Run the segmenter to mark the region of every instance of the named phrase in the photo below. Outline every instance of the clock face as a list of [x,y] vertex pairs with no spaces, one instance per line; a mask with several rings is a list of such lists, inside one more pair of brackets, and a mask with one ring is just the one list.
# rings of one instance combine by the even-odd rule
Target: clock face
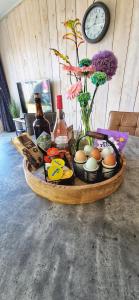
[[86,36],[90,39],[95,39],[99,36],[103,29],[105,24],[105,13],[102,7],[94,7],[88,14],[86,19],[85,26],[85,30]]
[[90,6],[87,10],[84,16],[82,26],[83,33],[85,38],[88,42],[95,43],[101,40],[106,33],[108,29],[110,20],[110,15],[109,11],[107,7],[104,3],[100,2],[96,2],[96,3]]

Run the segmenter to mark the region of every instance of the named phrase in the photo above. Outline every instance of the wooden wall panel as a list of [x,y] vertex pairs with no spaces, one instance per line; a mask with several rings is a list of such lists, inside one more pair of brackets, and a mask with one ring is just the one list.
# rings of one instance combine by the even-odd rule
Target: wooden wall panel
[[[34,79],[34,75],[35,73],[35,77],[38,78],[41,76],[40,71],[39,61],[37,53],[37,38],[36,40],[37,33],[37,29],[35,23],[35,17],[34,12],[35,14],[34,0],[32,4],[32,2],[31,0],[27,0],[26,2],[25,0],[25,21],[27,25],[27,29],[23,27],[24,30],[26,30],[28,31],[25,31],[25,35],[28,35],[28,39],[29,37],[27,48],[28,46],[28,52],[29,50],[30,54],[29,58],[31,63],[30,70],[32,79]],[[18,12],[18,6],[17,8],[17,14]],[[25,26],[25,23],[22,25]],[[39,24],[38,25],[39,27]]]
[[[78,17],[81,21],[82,20],[85,12],[88,7],[88,1],[86,0],[82,1],[82,5],[80,0],[76,0],[76,13],[77,19]],[[80,59],[85,58],[87,54],[87,43],[84,43],[83,45],[82,43],[79,49],[79,55]]]
[[[56,1],[54,0],[47,0],[48,14],[49,29],[50,39],[50,46],[51,48],[55,48],[59,50],[58,43],[58,35],[57,24],[56,7]],[[60,93],[60,68],[57,57],[56,58],[53,54],[52,56],[52,63],[53,81],[53,92],[54,102],[56,99],[56,95]]]
[[[58,40],[58,45],[59,51],[65,55],[67,54],[67,47],[66,42],[63,38],[63,37],[66,32],[65,33],[65,28],[63,23],[65,22],[66,18],[66,0],[56,0],[56,8],[57,22]],[[66,94],[67,86],[66,84],[67,80],[67,76],[65,72],[63,70],[62,65],[60,65],[60,93],[62,93],[63,97],[63,104],[66,115],[66,118],[68,121],[69,124],[69,114],[68,114],[66,109],[67,105]]]
[[[69,117],[69,125],[73,124],[76,129],[77,127],[77,107],[76,100],[70,101],[68,98],[67,101],[67,106]],[[74,0],[66,0],[66,20],[70,19],[74,19],[76,16],[76,1]],[[67,54],[70,58],[72,65],[76,65],[75,47],[74,43],[69,40],[67,40],[66,43],[67,50]],[[67,86],[68,88],[71,84],[69,78],[69,76],[67,76]],[[74,84],[74,79],[73,82]]]
[[134,103],[133,109],[136,113],[137,110],[139,113],[139,80],[138,82],[137,91]]
[[[31,45],[32,39],[30,38],[29,29],[29,24],[30,24],[27,16],[28,4],[28,2],[27,1],[23,1],[20,6],[18,6],[16,11],[20,18],[22,30],[22,35],[21,37],[23,45],[22,48],[22,52],[24,52],[24,63],[27,70],[25,73],[26,78],[23,79],[27,80],[33,80],[34,78],[34,63],[32,53],[32,43]],[[38,75],[39,74],[35,75],[38,76]],[[38,70],[37,71],[38,73]]]
[[139,76],[139,59],[138,55],[137,50],[139,43],[139,32],[138,34],[139,26],[139,2],[138,0],[134,0],[133,14],[132,21],[131,31],[129,41],[127,57],[124,78],[123,87],[121,96],[120,109],[121,110],[133,111],[133,108],[135,99],[137,92]]
[[[87,56],[88,58],[92,58],[95,53],[99,51],[100,51],[100,43],[96,44],[87,44]],[[92,127],[95,128],[95,118],[96,120],[95,115],[96,111],[95,110],[96,106],[95,108],[95,104],[94,102],[92,113]],[[88,81],[88,88],[91,93],[92,95],[93,93],[95,88],[91,82],[92,81]],[[88,6],[89,8],[90,4],[91,6],[93,1],[92,0],[88,0]]]
[[43,58],[43,76],[50,79],[51,80],[53,80],[52,60],[52,58],[50,50],[50,35],[49,28],[48,13],[48,9],[46,0],[39,0],[39,7],[41,26],[41,39],[43,54],[42,52]]
[[[88,6],[88,1],[86,0],[82,1],[82,5],[80,0],[76,0],[76,15],[81,21],[83,18],[84,12],[85,12]],[[76,119],[76,127],[78,131],[81,127],[81,119],[80,110],[80,106],[78,102],[76,102],[76,108],[77,112]],[[85,58],[87,55],[87,43],[83,43],[85,44],[81,44],[81,46],[79,48],[79,59]]]
[[[125,1],[117,0],[116,12],[115,23],[115,27],[113,41],[112,49],[115,54],[118,58],[118,68],[116,74],[110,82],[109,85],[109,90],[107,102],[107,106],[106,121],[105,125],[107,126],[108,115],[111,110],[119,110],[120,101],[121,97],[122,89],[125,73],[125,69],[128,50],[130,34],[132,21],[133,9],[133,0],[128,0],[126,1],[128,9],[129,10],[125,10]],[[123,19],[124,21],[124,27],[123,24]]]
[[[98,91],[95,99],[94,108],[94,126],[95,128],[100,127],[100,123],[102,128],[104,128],[105,124],[105,118],[107,106],[107,100],[109,89],[109,83],[106,83],[106,84],[100,87]],[[109,8],[111,13],[111,19],[110,26],[108,30],[107,34],[104,38],[100,44],[99,49],[100,50],[104,50],[109,49],[107,50],[112,50],[113,37],[114,33],[115,25],[115,14],[117,1],[116,0],[110,1],[112,0],[106,0],[105,2]]]
[[1,40],[0,45],[1,57],[3,62],[4,70],[6,75],[9,88],[11,93],[11,97],[18,100],[18,94],[16,86],[16,80],[17,82],[16,73],[15,63],[11,46],[10,38],[8,29],[7,24],[7,18],[5,18],[1,24],[0,29],[0,38]]
[[[22,63],[22,56],[20,54],[20,50],[18,42],[17,43],[19,33],[18,32],[18,24],[16,27],[16,22],[14,22],[14,18],[15,10],[11,12],[12,13],[8,15],[7,19],[7,23],[9,35],[11,46],[11,51],[13,54],[14,61],[15,65],[16,75],[16,80],[19,81],[24,79],[24,75]],[[10,70],[10,65],[9,68]]]
[[[69,41],[65,41],[61,38],[65,33],[65,29],[62,23],[67,19],[78,17],[82,20],[82,18],[87,7],[92,4],[93,0],[25,0],[15,8],[4,18],[0,22],[0,52],[4,67],[11,95],[15,99],[19,102],[16,84],[17,81],[48,77],[52,80],[54,100],[57,94],[62,93],[64,101],[64,108],[68,124],[73,123],[75,128],[79,128],[80,118],[79,106],[76,101],[70,101],[66,99],[66,94],[67,88],[70,84],[67,75],[61,68],[58,63],[58,59],[50,53],[50,48],[56,48],[64,53],[69,55],[73,64],[76,64],[74,45]],[[104,49],[113,50],[119,60],[117,75],[108,83],[100,88],[97,94],[93,111],[93,128],[107,126],[108,115],[110,110],[139,111],[139,53],[138,49],[139,39],[138,31],[139,25],[139,0],[103,0],[109,7],[111,15],[111,21],[109,29],[106,35],[102,41],[96,44],[86,44],[82,45],[79,52],[81,58],[86,56],[92,57],[94,53]],[[90,81],[89,87],[92,92],[94,88]]]

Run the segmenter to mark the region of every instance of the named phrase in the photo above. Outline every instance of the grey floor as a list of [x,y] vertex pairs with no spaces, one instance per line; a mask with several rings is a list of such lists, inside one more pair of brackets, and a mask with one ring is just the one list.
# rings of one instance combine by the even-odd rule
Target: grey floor
[[[121,188],[112,196],[107,199],[88,205],[74,206],[58,205],[42,199],[35,195],[26,184],[22,167],[22,158],[14,148],[10,141],[12,135],[7,133],[0,135],[0,300],[103,300],[135,300],[139,299],[139,180],[137,179],[139,172],[139,163],[135,163],[129,160],[125,181]],[[131,144],[129,147],[129,158],[132,151],[137,154],[136,149],[132,149]]]

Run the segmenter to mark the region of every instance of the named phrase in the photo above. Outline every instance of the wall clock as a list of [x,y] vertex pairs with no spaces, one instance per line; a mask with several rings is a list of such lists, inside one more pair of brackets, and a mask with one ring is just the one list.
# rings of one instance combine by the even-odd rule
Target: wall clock
[[90,43],[96,43],[100,41],[103,38],[107,31],[110,23],[110,12],[107,6],[102,2],[95,2],[87,9],[83,18],[82,25],[82,30],[85,40]]

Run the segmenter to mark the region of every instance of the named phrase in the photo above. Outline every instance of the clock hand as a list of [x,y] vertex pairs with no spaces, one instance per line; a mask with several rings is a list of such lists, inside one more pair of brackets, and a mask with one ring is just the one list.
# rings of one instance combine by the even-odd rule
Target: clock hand
[[96,25],[97,17],[97,16],[96,14],[93,26]]

